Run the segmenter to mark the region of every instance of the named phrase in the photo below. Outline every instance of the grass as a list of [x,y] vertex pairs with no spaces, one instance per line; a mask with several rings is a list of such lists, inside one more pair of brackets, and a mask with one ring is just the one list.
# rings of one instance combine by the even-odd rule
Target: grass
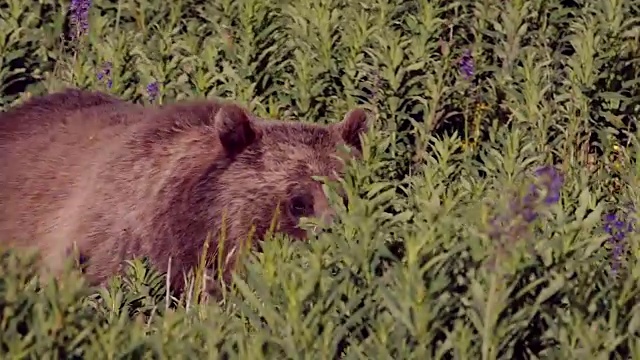
[[636,1],[444,1],[246,0],[206,2],[193,1],[94,0],[88,9],[86,32],[75,32],[85,19],[83,12],[69,11],[69,2],[10,0],[0,5],[0,107],[5,110],[26,98],[70,86],[108,91],[130,101],[159,104],[197,96],[233,98],[263,117],[330,123],[356,104],[370,108],[376,115],[375,127],[365,142],[364,160],[351,166],[343,181],[350,201],[331,230],[317,235],[309,243],[291,242],[277,234],[265,242],[262,253],[247,254],[230,290],[218,301],[204,299],[195,284],[190,297],[175,300],[167,296],[166,278],[139,259],[131,262],[126,273],[101,289],[90,289],[72,269],[58,282],[41,281],[29,256],[5,248],[0,263],[0,352],[4,358],[177,358],[241,358],[522,359],[545,358],[640,359],[640,247],[634,221],[637,215],[640,144],[636,126],[640,109],[640,3]]

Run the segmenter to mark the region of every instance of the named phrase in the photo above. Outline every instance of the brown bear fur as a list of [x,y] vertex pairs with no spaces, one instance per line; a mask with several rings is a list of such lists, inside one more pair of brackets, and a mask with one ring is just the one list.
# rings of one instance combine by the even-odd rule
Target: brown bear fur
[[302,240],[306,233],[297,227],[300,216],[331,217],[332,211],[319,183],[310,177],[317,175],[336,179],[342,171],[342,163],[335,156],[338,145],[345,144],[353,148],[357,157],[360,150],[360,135],[367,130],[367,116],[363,109],[354,109],[347,114],[342,122],[326,126],[304,123],[260,119],[233,103],[214,100],[195,100],[160,106],[145,106],[129,103],[103,93],[78,90],[65,91],[35,98],[0,115],[0,243],[15,246],[33,246],[40,251],[45,271],[56,274],[74,247],[86,260],[85,271],[91,284],[100,284],[122,270],[124,260],[146,255],[157,269],[166,271],[171,256],[172,287],[179,291],[184,287],[182,273],[197,265],[207,233],[211,231],[210,260],[215,258],[223,211],[226,211],[225,276],[233,267],[239,244],[248,237],[251,225],[255,226],[255,241],[264,236],[273,218],[276,205],[280,203],[278,230]]

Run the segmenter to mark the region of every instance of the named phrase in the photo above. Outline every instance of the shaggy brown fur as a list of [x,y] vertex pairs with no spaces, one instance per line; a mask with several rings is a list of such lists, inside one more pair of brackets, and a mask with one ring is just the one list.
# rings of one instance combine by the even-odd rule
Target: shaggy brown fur
[[210,100],[189,101],[162,106],[143,107],[100,93],[76,90],[67,90],[62,92],[34,98],[0,116],[0,242],[14,246],[34,246],[39,249],[45,270],[56,274],[74,246],[86,260],[85,271],[91,283],[99,284],[120,271],[124,260],[146,255],[156,268],[165,271],[171,256],[173,288],[182,290],[182,271],[187,271],[197,264],[207,234],[211,230],[212,240],[208,255],[215,259],[216,237],[221,231],[223,211],[226,211],[225,272],[233,268],[239,244],[248,237],[251,225],[255,225],[255,239],[260,240],[268,229],[277,203],[281,206],[278,230],[303,240],[306,234],[298,226],[299,217],[331,217],[332,211],[319,183],[310,177],[316,175],[334,178],[342,172],[342,163],[334,157],[338,144],[350,145],[359,155],[361,135],[367,128],[367,115],[361,108],[350,111],[341,122],[328,126],[260,119],[235,104]]

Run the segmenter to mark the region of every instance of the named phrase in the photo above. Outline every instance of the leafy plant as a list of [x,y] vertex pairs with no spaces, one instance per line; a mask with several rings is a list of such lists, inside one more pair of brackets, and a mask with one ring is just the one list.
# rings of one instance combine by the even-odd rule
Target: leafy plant
[[52,0],[7,1],[0,4],[0,109],[5,110],[27,98],[68,86],[105,90],[129,101],[162,104],[187,98],[220,96],[240,101],[261,117],[325,123],[337,122],[347,110],[357,105],[371,109],[377,116],[365,143],[363,161],[350,163],[342,184],[350,201],[341,207],[331,182],[325,188],[340,214],[334,224],[302,244],[273,233],[259,253],[247,253],[219,301],[202,295],[201,282],[207,263],[192,272],[191,292],[178,299],[171,297],[163,269],[152,269],[144,259],[132,259],[126,271],[101,289],[89,288],[75,269],[54,280],[41,277],[31,256],[3,248],[0,263],[0,353],[7,358],[359,358],[527,359],[536,358],[640,358],[640,245],[634,222],[638,214],[639,141],[636,124],[640,110],[640,5],[633,1],[401,1],[197,1],[105,0],[58,2]]

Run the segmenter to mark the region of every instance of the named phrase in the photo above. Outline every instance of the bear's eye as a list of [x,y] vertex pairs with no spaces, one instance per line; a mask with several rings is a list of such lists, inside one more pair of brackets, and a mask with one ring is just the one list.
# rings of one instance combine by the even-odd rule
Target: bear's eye
[[300,217],[309,215],[312,206],[310,198],[307,196],[302,195],[298,195],[291,198],[289,206],[290,213],[295,217]]

